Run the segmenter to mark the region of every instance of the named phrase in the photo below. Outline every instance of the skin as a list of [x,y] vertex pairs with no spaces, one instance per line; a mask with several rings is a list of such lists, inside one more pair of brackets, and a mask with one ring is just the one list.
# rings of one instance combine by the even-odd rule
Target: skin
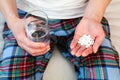
[[[92,53],[96,53],[100,45],[104,39],[105,35],[101,25],[100,22],[104,14],[106,8],[110,1],[111,0],[89,0],[87,7],[84,14],[83,18],[79,24],[78,24],[76,28],[74,37],[70,46],[72,50],[71,53],[73,55],[78,56],[76,57],[83,56],[87,56]],[[38,56],[39,55],[44,54],[50,50],[50,46],[47,44],[39,42],[34,42],[32,41],[26,36],[24,23],[23,20],[18,17],[17,7],[16,4],[16,0],[0,0],[0,10],[4,16],[7,22],[9,28],[13,33],[13,34],[17,41],[18,45],[24,49],[29,53],[34,56]],[[84,46],[81,46],[77,43],[79,38],[84,34],[90,34],[95,41],[94,45],[86,49]]]
[[[77,26],[77,28],[76,28],[74,37],[71,43],[71,46],[70,46],[72,50],[72,52],[71,50],[72,55],[78,56],[76,57],[83,56],[87,56],[92,53],[96,53],[97,52],[100,45],[104,39],[105,35],[105,34],[102,27],[101,23],[100,23],[103,16],[107,7],[110,2],[110,0],[89,0],[89,2],[84,14],[84,15],[81,21]],[[91,36],[94,40],[95,41],[93,45],[86,49],[84,46],[81,46],[77,43],[79,38],[84,34],[90,34]]]

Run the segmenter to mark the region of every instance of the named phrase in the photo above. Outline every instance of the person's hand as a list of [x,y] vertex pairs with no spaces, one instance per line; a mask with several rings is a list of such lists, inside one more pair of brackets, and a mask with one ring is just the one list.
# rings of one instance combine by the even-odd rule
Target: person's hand
[[50,46],[47,44],[40,42],[34,42],[29,39],[26,34],[25,27],[23,19],[20,19],[18,18],[11,21],[12,22],[7,22],[9,27],[11,30],[13,34],[17,41],[18,45],[29,53],[33,56],[36,56],[44,54],[50,50]]
[[[85,18],[83,18],[79,24],[77,26],[75,30],[75,33],[72,41],[70,46],[71,48],[71,54],[77,56],[77,57],[82,56],[87,56],[92,53],[96,53],[103,40],[104,40],[105,34],[103,30],[102,25],[98,22],[94,20]],[[78,43],[79,38],[83,36],[85,34],[89,34],[94,40],[94,44],[91,46],[87,48],[84,46],[82,46],[79,44]]]

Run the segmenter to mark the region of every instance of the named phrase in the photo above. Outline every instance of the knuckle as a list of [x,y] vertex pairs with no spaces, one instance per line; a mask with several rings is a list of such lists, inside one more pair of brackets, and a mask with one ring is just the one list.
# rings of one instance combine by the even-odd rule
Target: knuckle
[[22,36],[16,36],[17,41],[21,42],[25,41],[22,39],[25,39],[20,37]]
[[[27,42],[27,43],[24,44],[29,47],[31,46],[31,44]],[[32,46],[33,46],[33,45],[32,44]]]
[[20,46],[22,46],[22,43],[18,41],[17,40],[17,44]]
[[21,48],[25,49],[23,44],[22,43],[18,41],[17,43]]

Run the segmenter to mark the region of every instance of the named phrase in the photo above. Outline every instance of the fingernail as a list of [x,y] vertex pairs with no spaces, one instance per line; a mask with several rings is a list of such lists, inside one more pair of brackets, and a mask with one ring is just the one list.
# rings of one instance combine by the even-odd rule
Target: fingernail
[[73,47],[74,46],[70,45],[70,48],[73,49]]
[[71,52],[71,53],[74,57],[74,52],[72,51]]
[[80,55],[76,55],[76,57],[80,57]]
[[95,49],[94,52],[95,53],[98,51]]
[[70,47],[72,50],[74,47],[74,45],[72,41]]
[[82,55],[83,56],[85,57],[86,55],[87,54],[83,52]]

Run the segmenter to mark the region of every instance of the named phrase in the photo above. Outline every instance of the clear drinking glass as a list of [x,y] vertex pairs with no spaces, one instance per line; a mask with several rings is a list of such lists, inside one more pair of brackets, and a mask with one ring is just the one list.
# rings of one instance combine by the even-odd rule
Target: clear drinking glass
[[32,41],[37,42],[42,42],[49,43],[50,39],[48,38],[50,38],[48,24],[48,18],[46,13],[40,10],[34,10],[29,12],[25,15],[24,19],[25,23],[25,27],[27,35]]

